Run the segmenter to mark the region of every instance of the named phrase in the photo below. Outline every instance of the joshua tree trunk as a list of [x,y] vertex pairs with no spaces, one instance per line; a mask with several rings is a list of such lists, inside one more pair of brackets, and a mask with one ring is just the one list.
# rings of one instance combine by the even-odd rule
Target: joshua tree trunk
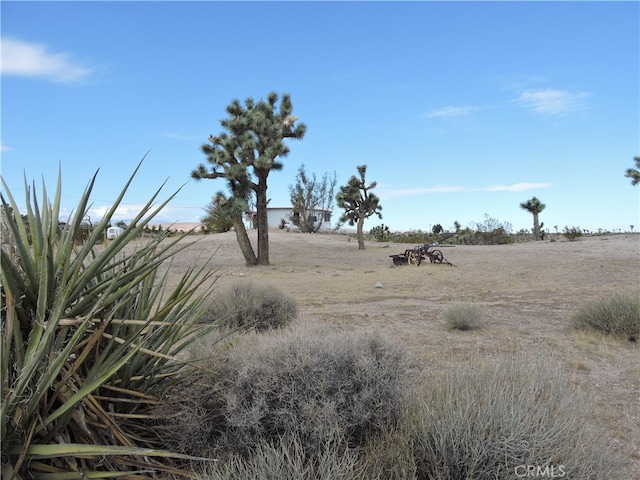
[[268,232],[267,199],[267,181],[266,176],[260,176],[259,179],[258,189],[256,191],[257,228],[258,232],[258,252],[257,265],[269,265],[269,236]]
[[358,220],[357,227],[357,232],[358,246],[359,250],[365,250],[365,246],[363,230],[364,221],[365,219],[363,215],[361,215]]
[[539,222],[538,215],[537,213],[533,213],[534,231],[535,240],[541,240],[541,235]]
[[242,252],[244,256],[245,260],[247,266],[253,266],[257,264],[257,259],[254,252],[253,248],[251,244],[244,224],[241,217],[234,217],[233,222],[234,228],[239,245]]

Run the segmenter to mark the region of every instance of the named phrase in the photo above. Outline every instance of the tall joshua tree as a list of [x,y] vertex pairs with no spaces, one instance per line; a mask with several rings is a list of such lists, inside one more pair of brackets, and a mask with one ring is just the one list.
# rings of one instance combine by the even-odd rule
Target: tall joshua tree
[[287,156],[290,150],[284,142],[284,138],[303,139],[307,127],[302,123],[293,126],[299,117],[292,115],[293,109],[290,96],[284,93],[278,107],[278,95],[272,92],[263,100],[256,102],[251,98],[246,98],[244,105],[235,99],[226,109],[229,117],[221,121],[221,125],[226,131],[217,136],[209,136],[209,143],[202,145],[202,151],[207,157],[209,169],[202,163],[192,173],[192,177],[198,179],[213,179],[222,178],[228,180],[233,200],[238,200],[240,205],[245,205],[252,194],[255,194],[258,237],[258,253],[255,261],[250,257],[253,252],[243,224],[236,233],[247,264],[269,265],[269,248],[267,206],[267,182],[269,173],[273,170],[281,170],[283,165],[276,158]]
[[539,199],[534,196],[529,200],[520,204],[520,207],[530,212],[533,216],[534,228],[533,227],[534,232],[535,240],[540,240],[541,236],[539,220],[539,214],[545,209],[546,205],[541,203]]
[[636,168],[629,168],[626,170],[625,177],[631,178],[631,182],[632,186],[634,186],[640,183],[640,156],[636,156],[634,159]]
[[352,176],[346,186],[341,186],[336,198],[338,207],[345,210],[340,219],[343,222],[348,221],[351,226],[357,223],[357,237],[359,250],[365,250],[363,227],[365,219],[375,214],[382,220],[381,212],[382,208],[379,204],[379,198],[374,194],[370,192],[377,184],[375,181],[366,186],[365,178],[367,166],[363,165],[357,167],[360,177]]

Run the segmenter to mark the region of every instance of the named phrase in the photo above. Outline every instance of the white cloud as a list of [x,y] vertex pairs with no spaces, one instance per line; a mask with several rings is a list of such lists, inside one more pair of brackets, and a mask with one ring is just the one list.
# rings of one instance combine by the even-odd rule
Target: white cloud
[[12,148],[0,143],[0,152],[7,152],[12,150]]
[[429,194],[449,193],[470,192],[480,191],[491,192],[521,192],[534,189],[549,188],[554,185],[550,183],[538,183],[523,182],[510,185],[494,185],[476,188],[472,188],[463,186],[451,185],[444,185],[426,188],[415,188],[381,189],[379,195],[381,199],[387,199],[402,196],[409,196]]
[[564,115],[584,110],[586,107],[585,99],[591,94],[583,92],[572,92],[564,90],[550,89],[531,89],[521,92],[515,103],[538,114],[545,115]]
[[[136,217],[145,205],[139,204],[120,204],[117,208],[112,217],[114,221],[126,220],[129,221]],[[99,206],[94,206],[90,208],[88,213],[93,222],[97,222],[102,219],[111,207],[110,205],[101,205]]]
[[439,186],[427,188],[406,188],[383,190],[380,191],[380,198],[385,199],[402,196],[409,196],[440,193],[453,193],[468,190],[467,188],[460,186],[446,186]]
[[480,108],[473,106],[463,106],[459,107],[453,106],[447,106],[435,109],[434,109],[422,115],[423,118],[437,118],[448,119],[467,116],[477,111]]
[[524,182],[511,185],[497,185],[484,187],[477,190],[490,191],[501,191],[520,192],[535,189],[545,188],[549,188],[553,186],[551,183],[531,183]]
[[0,47],[2,56],[1,69],[2,75],[8,75],[46,78],[58,82],[66,83],[80,81],[89,75],[93,70],[72,61],[68,52],[51,53],[45,45],[25,42],[14,38],[2,38]]
[[[200,217],[204,215],[203,206],[185,205],[167,205],[156,215],[152,221],[153,225],[161,223],[168,225],[175,222],[191,222],[198,221]],[[144,208],[145,204],[129,204],[121,203],[112,216],[112,221],[124,221],[127,223],[134,219]],[[93,223],[96,223],[102,219],[111,207],[111,205],[100,205],[89,208],[89,215]],[[149,211],[145,217],[149,216]],[[153,207],[151,211],[156,210]]]

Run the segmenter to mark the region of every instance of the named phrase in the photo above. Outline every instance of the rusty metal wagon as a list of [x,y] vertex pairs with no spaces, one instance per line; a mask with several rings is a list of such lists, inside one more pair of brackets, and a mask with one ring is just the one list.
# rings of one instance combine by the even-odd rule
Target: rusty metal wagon
[[431,263],[439,263],[437,264],[445,263],[450,265],[454,265],[446,259],[440,249],[436,249],[439,243],[434,243],[430,244],[425,244],[417,246],[412,249],[408,249],[403,253],[394,255],[390,255],[394,265],[399,266],[407,264],[419,266],[422,262],[428,258]]

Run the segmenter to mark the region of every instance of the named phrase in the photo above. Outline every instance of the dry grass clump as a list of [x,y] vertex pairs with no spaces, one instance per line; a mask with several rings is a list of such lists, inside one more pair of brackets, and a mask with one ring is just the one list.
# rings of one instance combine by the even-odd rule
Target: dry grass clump
[[226,291],[221,293],[213,302],[206,317],[210,319],[224,319],[225,324],[232,329],[243,328],[254,328],[259,331],[283,327],[297,317],[298,311],[298,306],[295,299],[276,288],[268,285],[259,286],[251,282],[235,283]]
[[469,302],[458,302],[450,305],[444,310],[444,317],[450,329],[463,331],[477,329],[482,326],[484,317],[484,310],[480,305]]
[[613,448],[607,436],[590,428],[584,413],[590,411],[589,400],[574,389],[565,370],[541,356],[533,358],[520,355],[513,358],[502,356],[494,367],[462,366],[450,369],[441,381],[433,387],[424,399],[416,405],[412,414],[407,416],[403,438],[409,439],[414,455],[416,478],[443,479],[511,479],[525,470],[521,467],[532,465],[557,475],[564,471],[565,478],[619,478],[616,474],[622,466],[615,461]]
[[572,325],[576,328],[582,330],[595,330],[608,334],[625,336],[635,341],[640,334],[640,296],[627,294],[616,293],[610,296],[594,299],[585,303],[571,318]]
[[168,393],[165,404],[159,411],[167,429],[166,439],[172,448],[201,455],[227,458],[239,454],[245,458],[255,456],[259,449],[278,450],[280,438],[295,439],[295,445],[303,451],[306,458],[318,457],[330,442],[337,442],[341,448],[358,446],[401,417],[410,375],[411,362],[404,350],[377,331],[354,333],[342,332],[326,327],[302,327],[293,330],[244,335],[224,356],[216,356],[199,379],[185,379],[192,385],[176,388]]
[[247,458],[240,455],[233,455],[223,462],[213,462],[206,465],[201,475],[202,480],[236,480],[259,479],[287,480],[292,479],[317,480],[330,480],[334,479],[353,480],[373,480],[364,476],[362,469],[359,465],[359,456],[357,450],[346,448],[339,441],[328,440],[318,454],[311,459],[305,451],[302,441],[294,436],[283,436],[273,441],[260,441],[253,450],[252,455]]

